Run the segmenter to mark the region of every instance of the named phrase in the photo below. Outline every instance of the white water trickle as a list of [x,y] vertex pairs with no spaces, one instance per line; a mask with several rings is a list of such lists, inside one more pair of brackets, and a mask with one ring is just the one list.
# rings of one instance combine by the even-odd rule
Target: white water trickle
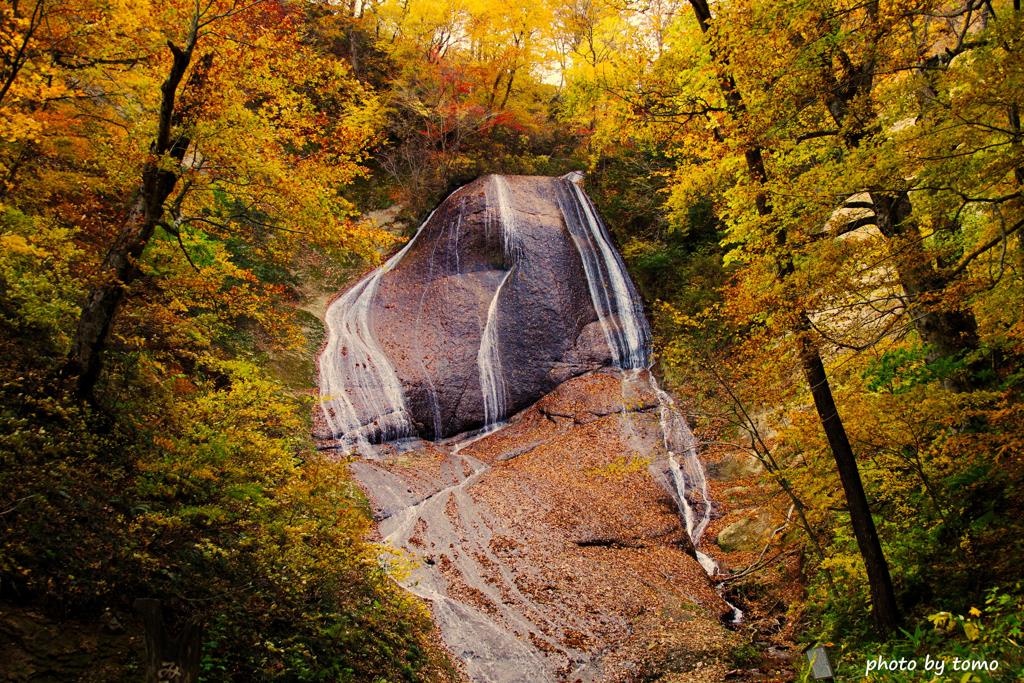
[[626,272],[622,259],[611,243],[607,230],[589,199],[578,184],[582,174],[571,173],[563,178],[563,192],[559,192],[559,202],[566,225],[580,254],[592,300],[604,334],[617,366],[623,369],[647,368],[650,364],[650,331],[643,313],[641,300]]
[[[651,336],[640,298],[627,273],[621,257],[611,244],[607,230],[589,199],[579,186],[582,174],[574,172],[563,176],[564,190],[559,196],[559,203],[568,229],[580,254],[593,304],[616,365],[623,370],[644,368],[651,370]],[[649,374],[651,387],[658,398],[661,430],[676,498],[688,535],[692,542],[697,559],[707,574],[713,578],[719,571],[718,562],[697,548],[711,519],[711,503],[705,471],[697,453],[696,439],[670,395],[659,387],[653,374]],[[732,621],[737,624],[742,620],[743,612],[727,601],[733,612]]]
[[[652,375],[651,384],[659,400],[661,430],[675,489],[688,534],[696,549],[711,518],[711,507],[705,473],[697,455],[695,439],[687,423],[676,407],[673,399],[659,387]],[[717,562],[697,550],[698,558],[710,575],[717,571]],[[678,462],[677,454],[682,451],[683,463]]]
[[[649,381],[658,398],[661,429],[677,500],[698,561],[709,576],[715,578],[720,569],[717,561],[699,549],[699,545],[710,521],[712,509],[706,474],[697,452],[696,438],[671,396],[659,387],[652,374]],[[731,623],[738,624],[743,621],[743,611],[726,600],[726,604],[732,609]],[[680,451],[683,459],[681,464],[677,456]]]
[[[345,445],[354,446],[362,455],[371,456],[373,452],[368,439],[373,432],[379,432],[380,439],[388,441],[413,434],[412,423],[399,378],[373,333],[371,322],[371,306],[384,274],[395,268],[414,243],[429,220],[429,215],[412,239],[398,252],[330,305],[325,316],[328,340],[319,358],[320,372],[320,406],[331,434]],[[355,408],[356,403],[364,409],[363,415]]]
[[477,356],[477,360],[484,411],[484,429],[489,430],[506,417],[507,391],[500,355],[498,327],[499,300],[504,287],[515,271],[521,252],[514,211],[511,204],[511,193],[506,180],[500,176],[491,176],[491,183],[488,187],[488,204],[495,207],[503,245],[503,257],[508,267],[490,302]]

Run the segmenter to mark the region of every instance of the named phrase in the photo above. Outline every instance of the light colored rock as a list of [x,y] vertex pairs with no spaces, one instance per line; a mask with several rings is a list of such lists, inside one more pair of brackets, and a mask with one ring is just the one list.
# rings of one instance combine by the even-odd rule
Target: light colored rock
[[708,477],[719,480],[726,480],[741,479],[760,475],[764,472],[764,468],[756,458],[748,454],[740,452],[734,452],[726,455],[716,462],[707,465]]
[[744,516],[726,526],[719,532],[716,542],[726,552],[757,550],[767,541],[772,530],[772,525],[768,515],[763,512],[753,516]]

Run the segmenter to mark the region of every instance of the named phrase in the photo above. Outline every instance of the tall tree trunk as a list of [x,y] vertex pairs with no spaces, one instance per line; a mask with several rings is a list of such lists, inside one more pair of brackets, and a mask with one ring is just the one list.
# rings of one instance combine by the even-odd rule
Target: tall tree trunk
[[835,461],[849,510],[851,522],[868,577],[873,615],[876,624],[883,633],[893,632],[899,625],[900,615],[887,562],[884,555],[863,487],[856,459],[833,397],[819,350],[805,333],[800,335],[799,356],[805,379],[810,388],[817,412]]
[[[909,315],[917,332],[928,348],[928,358],[932,361],[942,358],[956,358],[979,348],[980,344],[976,319],[970,311],[955,309],[930,300],[940,296],[949,283],[933,264],[922,243],[922,239],[912,215],[912,206],[906,191],[894,193],[870,193],[879,230],[887,239],[899,280],[906,296]],[[954,391],[965,391],[973,388],[969,372],[956,374],[947,380],[947,386]]]
[[134,608],[142,619],[145,630],[145,648],[144,679],[145,683],[196,683],[200,677],[202,638],[203,630],[199,624],[192,622],[186,622],[175,631],[168,627],[160,600],[139,598],[134,601]]
[[114,320],[124,298],[126,290],[140,275],[139,260],[156,227],[162,220],[165,202],[175,187],[180,174],[179,169],[190,141],[179,129],[182,114],[175,109],[175,101],[185,73],[191,61],[196,35],[194,30],[185,50],[168,43],[173,56],[170,72],[161,87],[162,94],[158,132],[151,146],[151,158],[143,167],[141,183],[124,225],[104,259],[100,271],[100,281],[90,292],[82,309],[66,372],[77,377],[77,391],[82,398],[91,398],[102,367],[103,352]]
[[[879,630],[884,634],[891,633],[899,624],[900,616],[891,578],[865,495],[856,459],[834,401],[819,349],[808,338],[810,326],[806,313],[801,312],[798,332],[800,361],[815,404],[816,409],[835,461],[848,503],[852,524],[867,574],[872,598],[872,612]],[[745,113],[745,104],[730,69],[727,56],[721,55],[711,46],[712,58],[718,63],[718,80],[723,96],[735,116]],[[757,144],[749,144],[745,151],[745,160],[751,180],[759,184],[765,183],[768,178],[762,149]],[[689,0],[702,31],[706,35],[710,29],[712,18],[707,0]],[[772,208],[765,193],[759,190],[755,203],[758,214],[763,217],[771,216]],[[784,278],[792,269],[792,261],[779,264],[779,277]],[[776,234],[777,241],[783,245],[787,240],[786,230],[780,228]]]
[[513,87],[513,83],[517,72],[517,67],[513,66],[509,71],[504,95],[499,109],[504,110],[507,105]]
[[502,76],[504,72],[502,69],[499,69],[492,85],[489,95],[487,105],[487,110],[492,110],[496,99]]

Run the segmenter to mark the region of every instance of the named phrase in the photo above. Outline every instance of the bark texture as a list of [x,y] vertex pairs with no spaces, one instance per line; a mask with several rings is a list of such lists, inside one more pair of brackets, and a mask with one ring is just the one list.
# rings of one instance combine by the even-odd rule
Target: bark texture
[[[140,187],[131,203],[126,220],[100,266],[98,283],[91,289],[82,309],[66,373],[77,378],[77,391],[84,398],[91,398],[102,368],[103,353],[115,318],[124,299],[126,290],[140,275],[139,260],[154,231],[163,219],[165,205],[179,179],[181,164],[190,143],[189,137],[183,130],[183,112],[176,108],[176,101],[186,72],[192,60],[194,38],[185,49],[169,44],[173,57],[171,69],[161,88],[161,105],[158,133],[151,146],[151,156],[143,168]],[[193,71],[193,80],[201,78],[201,71]]]

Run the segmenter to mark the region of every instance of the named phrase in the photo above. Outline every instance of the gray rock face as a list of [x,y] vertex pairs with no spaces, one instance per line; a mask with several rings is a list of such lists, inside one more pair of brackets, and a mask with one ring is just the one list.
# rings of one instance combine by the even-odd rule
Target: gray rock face
[[716,541],[720,548],[728,552],[739,551],[749,551],[756,550],[768,540],[772,530],[772,524],[768,514],[760,513],[749,516],[743,516],[726,526],[719,532]]
[[[478,357],[491,303],[505,416],[527,407],[566,380],[612,363],[612,355],[593,306],[581,257],[566,226],[558,198],[567,181],[555,178],[514,176],[487,176],[458,189],[437,208],[398,263],[382,275],[370,307],[369,320],[373,336],[390,362],[401,384],[410,420],[417,434],[433,440],[484,425],[484,404]],[[513,259],[505,243],[513,230],[517,251]],[[502,195],[496,192],[495,183],[505,181]]]
[[708,476],[720,480],[731,480],[759,476],[764,473],[764,468],[756,458],[744,453],[729,453],[717,461],[708,465]]

